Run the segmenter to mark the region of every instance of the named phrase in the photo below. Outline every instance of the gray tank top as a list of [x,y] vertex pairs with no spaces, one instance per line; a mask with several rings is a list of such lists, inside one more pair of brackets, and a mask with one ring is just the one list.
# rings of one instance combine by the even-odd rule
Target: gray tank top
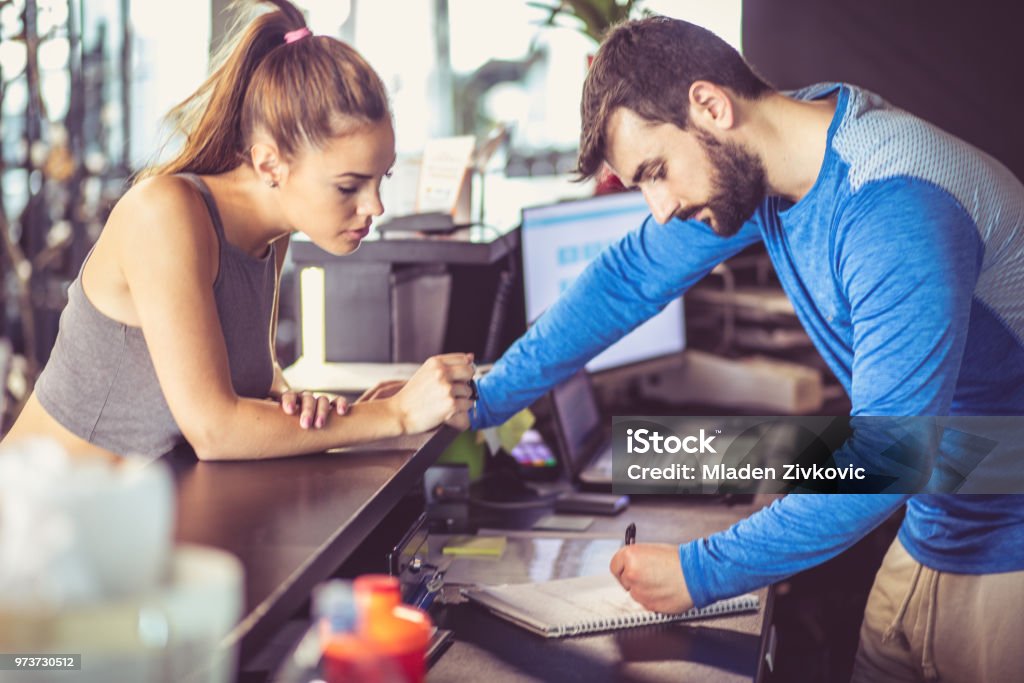
[[[83,292],[80,272],[68,290],[68,302],[60,317],[58,334],[49,361],[37,381],[34,392],[43,408],[69,431],[94,444],[119,454],[162,455],[184,439],[162,393],[141,328],[117,323],[97,310]],[[197,175],[181,174],[197,188],[206,203],[220,246],[219,268],[213,291],[227,350],[233,387],[238,396],[267,398],[274,377],[270,335],[276,286],[276,243],[263,258],[256,259],[227,242],[219,213],[209,188]]]

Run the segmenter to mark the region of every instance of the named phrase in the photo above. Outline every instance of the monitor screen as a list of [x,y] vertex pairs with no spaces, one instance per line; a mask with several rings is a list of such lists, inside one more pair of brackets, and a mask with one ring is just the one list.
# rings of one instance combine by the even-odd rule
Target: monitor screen
[[[522,241],[526,318],[532,324],[582,272],[601,250],[640,226],[650,212],[640,192],[630,192],[601,196],[524,209],[521,237]],[[685,334],[682,297],[667,305],[665,309],[590,361],[586,366],[589,371],[594,372],[631,364],[679,352],[685,348]]]

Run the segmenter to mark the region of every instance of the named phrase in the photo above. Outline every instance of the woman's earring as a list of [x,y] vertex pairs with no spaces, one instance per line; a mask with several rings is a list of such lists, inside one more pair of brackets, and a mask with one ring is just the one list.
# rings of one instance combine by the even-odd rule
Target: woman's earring
[[278,182],[272,179],[268,179],[266,182],[267,186],[271,188],[277,188],[278,186]]

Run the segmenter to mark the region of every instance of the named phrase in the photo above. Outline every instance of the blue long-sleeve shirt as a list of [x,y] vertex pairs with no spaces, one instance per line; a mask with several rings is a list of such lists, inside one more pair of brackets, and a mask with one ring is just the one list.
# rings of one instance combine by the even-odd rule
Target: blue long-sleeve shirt
[[[825,158],[814,187],[796,204],[771,196],[736,236],[722,239],[700,222],[674,220],[662,226],[651,218],[601,255],[478,384],[480,396],[473,418],[475,428],[498,423],[537,398],[685,291],[721,261],[754,242],[762,241],[806,331],[850,396],[854,415],[1022,415],[1024,404],[1024,187],[1003,165],[973,147],[853,86],[820,84],[794,94],[810,100],[838,92]],[[944,572],[979,573],[1024,570],[1024,500],[1016,496],[893,495],[791,495],[723,532],[680,546],[680,558],[692,597],[699,605],[770,583],[820,563],[849,547],[907,501],[900,539],[916,560]]]

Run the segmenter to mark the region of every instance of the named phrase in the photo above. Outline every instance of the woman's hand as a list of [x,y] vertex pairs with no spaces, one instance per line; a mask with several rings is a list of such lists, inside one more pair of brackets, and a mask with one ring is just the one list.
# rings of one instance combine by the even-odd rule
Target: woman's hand
[[475,372],[472,354],[452,353],[429,358],[393,397],[388,399],[396,413],[404,433],[411,434],[427,431],[445,423],[457,429],[464,430],[469,427],[469,410],[473,407],[472,392],[469,383]]
[[316,429],[322,428],[326,422],[328,416],[333,412],[340,416],[347,414],[349,407],[345,398],[313,393],[309,391],[296,392],[291,389],[281,394],[280,401],[282,409],[288,415],[298,414],[300,426],[305,429],[312,427]]

